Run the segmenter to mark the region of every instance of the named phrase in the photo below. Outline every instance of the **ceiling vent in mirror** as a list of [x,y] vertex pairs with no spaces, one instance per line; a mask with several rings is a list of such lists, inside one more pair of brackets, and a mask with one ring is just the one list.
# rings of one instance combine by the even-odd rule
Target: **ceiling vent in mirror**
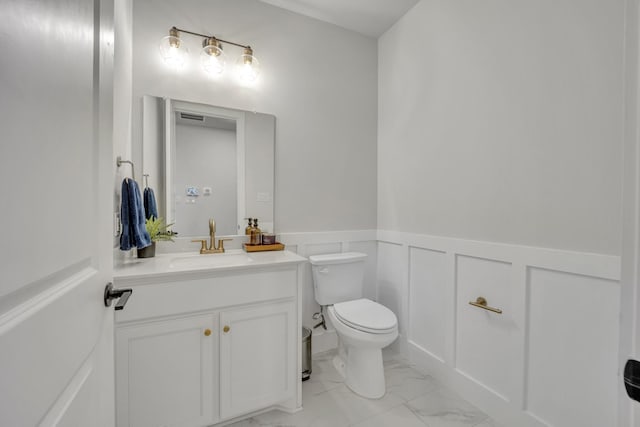
[[184,119],[197,121],[204,122],[204,116],[181,112],[180,115],[181,118]]

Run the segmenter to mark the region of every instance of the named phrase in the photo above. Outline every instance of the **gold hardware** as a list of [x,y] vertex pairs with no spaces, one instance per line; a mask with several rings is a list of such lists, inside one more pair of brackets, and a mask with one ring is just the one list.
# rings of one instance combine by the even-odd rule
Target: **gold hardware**
[[243,60],[244,64],[251,64],[252,62],[253,55],[253,51],[251,47],[249,46],[248,46],[244,48],[244,53]]
[[230,327],[227,325],[226,324],[223,328],[223,332],[226,333],[228,333],[230,331]]
[[225,252],[224,243],[224,241],[231,241],[234,239],[230,238],[227,238],[223,239],[218,239],[218,246],[219,247],[215,248],[221,252]]
[[215,49],[211,49],[207,50],[208,55],[219,56],[221,53],[223,48],[221,43],[214,37],[209,37],[204,39],[203,40],[202,44],[203,48],[204,48],[208,46],[211,46]]
[[169,35],[173,38],[170,39],[170,46],[175,48],[179,48],[180,46],[180,40],[178,30],[176,27],[172,27],[169,31]]
[[210,241],[207,247],[207,240],[196,239],[198,240],[192,240],[192,242],[200,242],[201,244],[200,254],[225,253],[224,241],[234,240],[229,238],[225,239],[219,239],[216,245],[215,236],[216,226],[215,222],[212,217],[209,221],[210,237]]
[[206,240],[202,239],[195,239],[197,240],[192,240],[192,242],[199,242],[201,243],[201,247],[200,252],[202,254],[207,253]]
[[470,305],[484,309],[498,314],[502,314],[502,310],[497,308],[491,307],[487,305],[487,300],[483,297],[481,296],[477,298],[475,302],[471,301],[469,303]]
[[204,333],[205,337],[206,335],[207,337],[211,335],[212,331],[209,329],[205,329]]

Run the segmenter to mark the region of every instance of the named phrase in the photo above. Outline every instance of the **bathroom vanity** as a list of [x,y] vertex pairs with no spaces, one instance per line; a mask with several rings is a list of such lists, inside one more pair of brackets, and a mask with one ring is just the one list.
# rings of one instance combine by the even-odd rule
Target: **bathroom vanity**
[[131,260],[116,269],[114,281],[115,288],[132,288],[133,293],[124,309],[116,312],[115,349],[117,426],[207,426],[227,421],[273,407],[292,412],[301,408],[300,305],[300,266],[306,259],[287,251],[246,254],[240,250],[214,255],[168,254],[147,260]]

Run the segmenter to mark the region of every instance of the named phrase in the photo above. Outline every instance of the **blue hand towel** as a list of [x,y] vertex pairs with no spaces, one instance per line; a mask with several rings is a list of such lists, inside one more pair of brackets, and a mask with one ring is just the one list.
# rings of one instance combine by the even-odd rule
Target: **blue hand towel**
[[151,188],[148,187],[144,189],[144,193],[143,197],[144,201],[144,207],[146,218],[147,219],[153,218],[156,219],[158,218],[157,206],[155,197],[154,192]]
[[140,249],[151,245],[151,240],[145,226],[145,216],[139,188],[136,182],[132,179],[127,178],[122,182],[121,199],[121,210],[122,232],[120,239],[120,249],[125,251],[136,247]]

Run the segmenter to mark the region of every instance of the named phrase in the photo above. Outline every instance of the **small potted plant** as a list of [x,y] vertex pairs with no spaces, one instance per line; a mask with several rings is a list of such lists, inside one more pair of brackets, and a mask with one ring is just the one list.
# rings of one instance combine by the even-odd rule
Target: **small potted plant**
[[155,256],[156,242],[159,241],[174,241],[173,239],[174,233],[169,228],[174,224],[165,224],[164,219],[162,218],[157,218],[153,217],[146,219],[145,224],[146,230],[150,237],[152,244],[137,251],[138,258],[149,258]]

